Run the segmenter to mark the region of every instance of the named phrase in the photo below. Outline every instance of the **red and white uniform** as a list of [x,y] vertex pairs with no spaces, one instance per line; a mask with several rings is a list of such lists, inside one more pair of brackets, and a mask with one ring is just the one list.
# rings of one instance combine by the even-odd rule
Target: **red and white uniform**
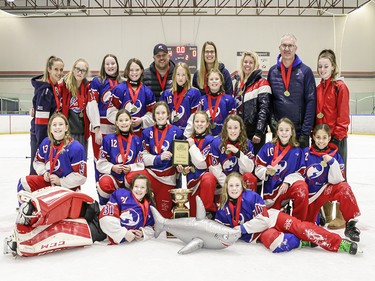
[[33,175],[20,178],[18,185],[18,191],[24,190],[29,192],[33,192],[39,189],[46,187],[51,186],[50,182],[45,181],[43,176],[46,172],[57,175],[60,178],[61,186],[68,189],[79,190],[81,185],[83,185],[86,181],[87,174],[86,155],[83,146],[77,141],[70,139],[70,143],[64,148],[63,143],[59,145],[51,145],[51,141],[47,138],[45,138],[40,145],[35,156],[34,163],[34,168],[38,175]]
[[[89,223],[86,219],[82,217],[82,209],[84,205],[96,203],[91,197],[85,194],[69,190],[61,187],[55,186],[41,189],[31,193],[23,191],[20,193],[22,201],[26,202],[30,201],[35,211],[28,217],[30,221],[17,222],[14,231],[13,238],[17,245],[16,254],[22,256],[32,256],[41,255],[61,250],[86,246],[91,245],[93,241]],[[22,212],[22,205],[21,204],[20,212]]]
[[207,162],[209,159],[210,143],[214,140],[214,136],[208,135],[201,139],[198,139],[194,136],[192,137],[196,143],[190,147],[189,151],[191,158],[192,163],[195,168],[195,172],[190,172],[187,176],[187,184],[188,188],[194,190],[189,195],[190,216],[196,216],[196,196],[200,197],[205,207],[206,211],[210,211],[215,212],[217,208],[215,201],[215,193],[217,182],[215,176],[211,173],[208,172],[209,163]]
[[115,126],[107,119],[106,114],[111,95],[111,91],[118,85],[118,81],[108,78],[102,81],[96,76],[91,82],[89,92],[89,98],[88,103],[86,108],[87,114],[91,124],[91,129],[92,143],[94,152],[94,156],[96,160],[99,158],[100,145],[95,142],[95,135],[93,132],[93,128],[99,127],[103,136],[115,132]]
[[[303,151],[298,147],[293,147],[289,144],[285,147],[282,146],[278,140],[275,144],[269,142],[262,146],[256,158],[256,163],[255,174],[259,179],[264,181],[264,186],[263,197],[267,206],[277,209],[280,209],[284,203],[290,200],[293,200],[293,216],[301,220],[305,220],[307,214],[308,204],[308,189],[303,177],[305,169],[305,164],[303,156]],[[270,176],[266,174],[268,165],[274,166],[275,174]],[[290,185],[285,193],[280,192],[280,187],[285,183]]]
[[[223,187],[225,182],[226,176],[233,172],[237,172],[241,174],[248,188],[252,190],[257,190],[257,179],[252,173],[254,169],[254,149],[252,144],[248,139],[247,144],[247,151],[239,151],[239,156],[232,153],[226,154],[226,148],[221,146],[221,138],[215,138],[210,147],[210,163],[209,170],[216,178],[220,186]],[[233,143],[229,142],[227,144],[231,143],[233,145],[238,148],[240,147],[238,142]],[[219,194],[221,189],[219,189],[215,192]]]
[[149,178],[153,190],[158,211],[166,218],[171,218],[172,200],[169,190],[175,188],[176,184],[176,168],[172,166],[172,159],[161,160],[161,154],[165,151],[169,151],[173,153],[172,148],[173,148],[172,144],[174,139],[183,139],[183,131],[174,125],[168,125],[162,130],[158,129],[156,125],[148,128],[142,131],[143,159],[146,168],[143,173]]
[[[348,221],[360,215],[360,211],[354,194],[349,184],[345,180],[343,176],[344,172],[344,163],[336,148],[333,144],[329,144],[326,150],[322,151],[318,151],[312,146],[304,150],[306,165],[306,182],[309,188],[309,206],[306,221],[315,222],[320,209],[326,202],[333,201],[337,201],[340,203],[340,207],[344,220]],[[323,155],[328,155],[332,156],[332,159],[327,163],[323,161]]]

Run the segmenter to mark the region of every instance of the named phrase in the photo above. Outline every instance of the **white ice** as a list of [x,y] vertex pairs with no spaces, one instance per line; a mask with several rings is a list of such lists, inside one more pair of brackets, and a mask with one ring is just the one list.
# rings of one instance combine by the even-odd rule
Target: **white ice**
[[[222,250],[212,250],[202,249],[187,255],[178,255],[177,251],[185,245],[177,239],[153,239],[148,241],[112,246],[101,243],[84,248],[57,252],[42,256],[26,258],[0,254],[0,275],[2,280],[55,280],[150,280],[203,280],[207,281],[214,280],[315,280],[371,280],[375,272],[375,184],[375,136],[350,135],[348,141],[349,158],[348,163],[348,180],[356,196],[362,214],[359,218],[358,228],[362,231],[360,246],[364,253],[352,256],[346,253],[331,253],[319,248],[306,248],[280,254],[273,254],[261,244],[249,244],[241,242]],[[29,169],[29,139],[29,135],[0,135],[0,243],[7,236],[11,234],[16,216],[17,201],[16,196],[16,186],[19,178],[27,174]],[[96,198],[96,193],[93,172],[92,153],[90,153],[88,164],[88,180],[81,190]],[[343,229],[336,232],[343,236]]]

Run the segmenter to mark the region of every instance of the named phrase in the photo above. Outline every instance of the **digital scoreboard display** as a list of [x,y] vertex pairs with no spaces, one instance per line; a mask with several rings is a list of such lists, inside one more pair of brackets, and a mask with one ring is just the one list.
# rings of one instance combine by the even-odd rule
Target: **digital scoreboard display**
[[179,62],[183,62],[187,64],[189,68],[191,74],[193,74],[197,69],[197,46],[184,45],[182,46],[168,46],[168,50],[170,57],[171,60],[176,64]]

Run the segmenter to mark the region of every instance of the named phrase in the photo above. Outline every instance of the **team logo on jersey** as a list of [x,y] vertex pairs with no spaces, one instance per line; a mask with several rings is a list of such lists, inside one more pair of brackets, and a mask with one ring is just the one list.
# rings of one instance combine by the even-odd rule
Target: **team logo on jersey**
[[308,179],[317,179],[322,175],[324,171],[324,167],[319,163],[314,163],[314,164],[309,166],[306,171],[306,175]]
[[130,100],[125,103],[124,108],[125,109],[133,116],[139,113],[142,107],[142,104],[140,100],[138,100],[137,99],[136,104],[133,104]]
[[[176,110],[176,109],[172,111],[171,116],[172,123],[173,122],[177,122],[182,119],[185,114],[185,110],[184,106],[181,105],[180,108]],[[179,109],[181,109],[181,112],[178,111],[180,111]]]
[[76,97],[72,97],[70,101],[70,107],[69,107],[73,112],[78,114],[79,112],[80,114],[81,110],[78,103],[78,98]]
[[133,227],[137,225],[138,224],[140,220],[140,216],[139,215],[134,209],[130,208],[121,213],[120,217],[122,224],[129,227]]
[[275,167],[276,173],[277,175],[281,175],[281,174],[287,167],[287,162],[285,160],[281,160]]
[[123,163],[122,156],[123,155],[119,154],[116,156],[116,163],[123,164],[125,164],[129,162],[133,159],[134,152],[130,149],[129,152],[129,154],[126,160],[126,163]]
[[103,104],[107,104],[108,103],[110,99],[112,94],[111,95],[111,91],[107,91],[101,95],[101,101]]
[[50,163],[49,160],[46,164],[46,170],[50,172],[50,173],[58,171],[60,168],[60,161],[59,158],[56,162],[55,166],[54,167],[53,171],[50,171]]
[[[219,115],[220,117],[220,106],[219,106],[216,113],[215,118],[216,119]],[[207,108],[206,113],[209,114],[207,115],[211,117],[210,112]]]
[[223,170],[227,172],[232,172],[237,165],[238,162],[237,157],[231,157],[223,161],[222,166],[223,166]]
[[[161,153],[165,151],[168,151],[170,147],[170,142],[167,140],[166,139],[163,143],[162,147],[161,148],[162,152],[161,150]],[[158,153],[157,148],[158,147],[154,146],[154,151],[157,155]]]

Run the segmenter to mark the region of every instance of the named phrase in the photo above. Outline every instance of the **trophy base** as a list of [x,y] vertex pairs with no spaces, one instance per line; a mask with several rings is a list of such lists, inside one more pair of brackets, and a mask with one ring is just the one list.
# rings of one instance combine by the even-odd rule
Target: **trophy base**
[[[177,209],[173,210],[173,219],[183,218],[187,218],[190,217],[190,213],[188,209],[178,209],[176,210]],[[168,238],[177,238],[174,235],[168,232],[166,233],[167,237]]]
[[173,219],[183,218],[187,218],[190,217],[190,213],[188,209],[184,209],[178,210],[178,209],[173,211]]

